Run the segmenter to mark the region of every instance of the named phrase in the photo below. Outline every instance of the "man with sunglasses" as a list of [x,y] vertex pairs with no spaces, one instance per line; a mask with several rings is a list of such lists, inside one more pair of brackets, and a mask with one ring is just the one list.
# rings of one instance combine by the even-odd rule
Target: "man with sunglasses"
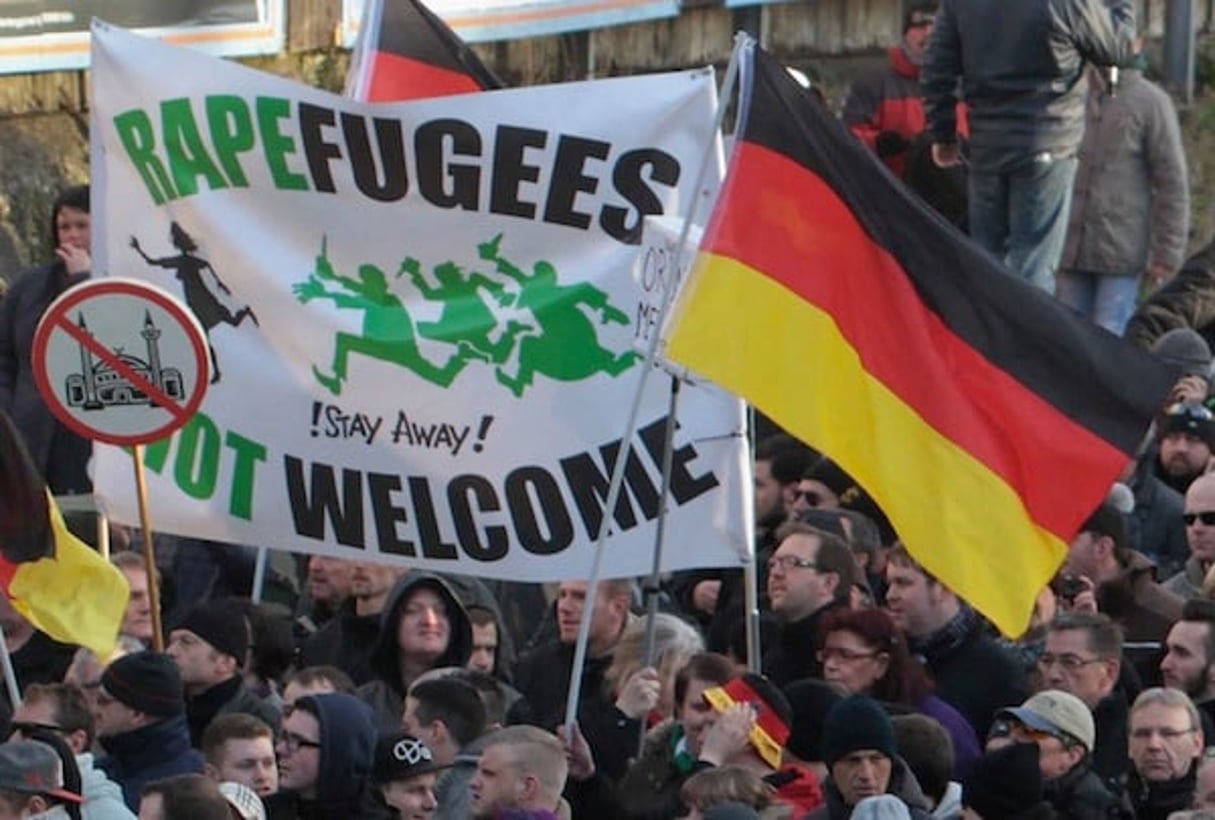
[[1186,600],[1202,595],[1203,583],[1215,560],[1215,474],[1207,474],[1200,477],[1191,484],[1185,495],[1183,520],[1186,526],[1186,538],[1191,552],[1183,570],[1164,582],[1163,587]]
[[185,707],[184,688],[177,665],[167,654],[141,651],[120,658],[109,665],[103,673],[97,699],[96,725],[99,742],[106,755],[100,766],[109,777],[121,785],[126,805],[134,811],[138,808],[144,786],[154,781],[180,774],[203,774],[203,760],[201,754],[191,746]]
[[87,820],[134,820],[134,815],[125,804],[121,788],[94,765],[94,757],[91,751],[95,737],[95,723],[89,704],[79,687],[71,684],[33,684],[25,688],[23,703],[15,711],[10,726],[13,739],[35,740],[40,732],[48,732],[60,737],[73,754],[80,773],[84,815]]
[[821,666],[810,647],[817,645],[819,625],[823,616],[837,608],[847,606],[851,589],[859,574],[850,550],[839,537],[805,524],[793,522],[782,526],[778,533],[779,545],[768,563],[767,589],[772,611],[781,620],[779,637],[763,656],[763,672],[779,687],[805,678],[821,676]]
[[1046,799],[1065,817],[1081,820],[1132,817],[1130,807],[1111,792],[1091,768],[1091,758],[1095,745],[1096,729],[1092,714],[1085,703],[1070,693],[1058,690],[1045,690],[1034,695],[1018,707],[1001,710],[988,736],[986,747],[988,752],[1017,743],[1035,743],[1039,749],[1039,764],[1044,782]]

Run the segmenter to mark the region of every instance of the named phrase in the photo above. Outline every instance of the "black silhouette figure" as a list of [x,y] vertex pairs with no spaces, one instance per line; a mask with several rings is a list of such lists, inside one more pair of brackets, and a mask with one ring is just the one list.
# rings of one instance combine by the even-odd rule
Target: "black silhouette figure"
[[261,325],[248,304],[233,313],[220,299],[209,284],[208,279],[226,295],[232,295],[231,290],[221,281],[208,261],[195,255],[198,245],[188,233],[175,221],[171,225],[171,239],[174,246],[181,251],[179,255],[153,259],[141,248],[138,238],[131,236],[130,246],[142,257],[147,264],[173,270],[182,287],[184,299],[202,326],[207,338],[213,371],[211,380],[213,384],[220,380],[220,371],[215,351],[210,339],[210,330],[221,323],[237,327],[248,317],[255,325]]

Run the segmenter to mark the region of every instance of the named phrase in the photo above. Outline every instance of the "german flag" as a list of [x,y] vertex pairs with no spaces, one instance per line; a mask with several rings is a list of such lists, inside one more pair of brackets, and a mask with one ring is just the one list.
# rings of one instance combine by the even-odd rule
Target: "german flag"
[[36,628],[56,640],[89,648],[99,657],[106,658],[114,649],[129,597],[128,583],[120,571],[69,531],[61,513],[38,474],[9,416],[0,410],[0,589],[14,607]]
[[372,102],[404,101],[472,92],[503,87],[503,83],[482,63],[474,52],[438,17],[418,0],[368,0],[352,58],[347,93],[352,98]]
[[752,47],[744,56],[744,90],[731,165],[692,274],[668,326],[668,356],[746,398],[794,434],[831,456],[876,499],[917,561],[1011,636],[1024,632],[1037,593],[1063,562],[1069,542],[1134,454],[1172,382],[1166,369],[1137,348],[1079,319],[1054,299],[1018,280],[907,192],[815,98],[801,89],[771,57]]

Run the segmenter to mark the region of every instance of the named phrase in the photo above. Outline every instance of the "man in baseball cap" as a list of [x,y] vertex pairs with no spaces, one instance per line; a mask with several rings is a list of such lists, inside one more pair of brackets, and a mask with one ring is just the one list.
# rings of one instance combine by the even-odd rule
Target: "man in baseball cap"
[[1045,690],[1032,696],[1020,706],[999,711],[987,740],[987,752],[1018,743],[1035,743],[1039,750],[1039,765],[1044,780],[1047,800],[1064,816],[1092,816],[1093,811],[1101,811],[1100,816],[1116,816],[1121,801],[1111,793],[1091,767],[1091,756],[1095,745],[1096,729],[1091,710],[1077,696],[1060,690]]
[[65,789],[62,763],[57,753],[49,746],[40,742],[21,740],[0,744],[0,808],[7,808],[14,817],[37,816],[46,820],[67,820],[70,816],[64,805],[83,803],[82,795]]
[[393,732],[379,736],[376,748],[373,767],[373,776],[383,795],[385,802],[399,813],[401,820],[431,820],[437,806],[435,787],[439,772],[446,768],[436,762],[430,749],[420,740],[403,732]]

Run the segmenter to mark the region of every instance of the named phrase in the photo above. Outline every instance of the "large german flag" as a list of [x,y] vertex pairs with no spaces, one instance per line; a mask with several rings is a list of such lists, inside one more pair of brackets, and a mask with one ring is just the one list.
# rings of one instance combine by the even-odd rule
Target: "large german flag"
[[354,49],[346,93],[353,98],[373,102],[404,101],[501,88],[503,84],[480,60],[474,52],[438,17],[419,0],[367,0],[359,36]]
[[0,410],[0,592],[36,628],[58,641],[87,647],[103,659],[113,651],[126,608],[129,592],[127,581],[120,571],[69,531],[58,508],[38,474],[9,416]]
[[756,49],[744,58],[744,92],[732,163],[692,274],[669,325],[667,355],[746,398],[793,433],[830,455],[874,496],[915,558],[1009,635],[1021,634],[1028,622],[1034,598],[1065,558],[1068,543],[1133,455],[1171,382],[1168,372],[1139,349],[1077,318],[1055,300],[1016,279],[910,195],[820,103],[801,89],[771,57]]

